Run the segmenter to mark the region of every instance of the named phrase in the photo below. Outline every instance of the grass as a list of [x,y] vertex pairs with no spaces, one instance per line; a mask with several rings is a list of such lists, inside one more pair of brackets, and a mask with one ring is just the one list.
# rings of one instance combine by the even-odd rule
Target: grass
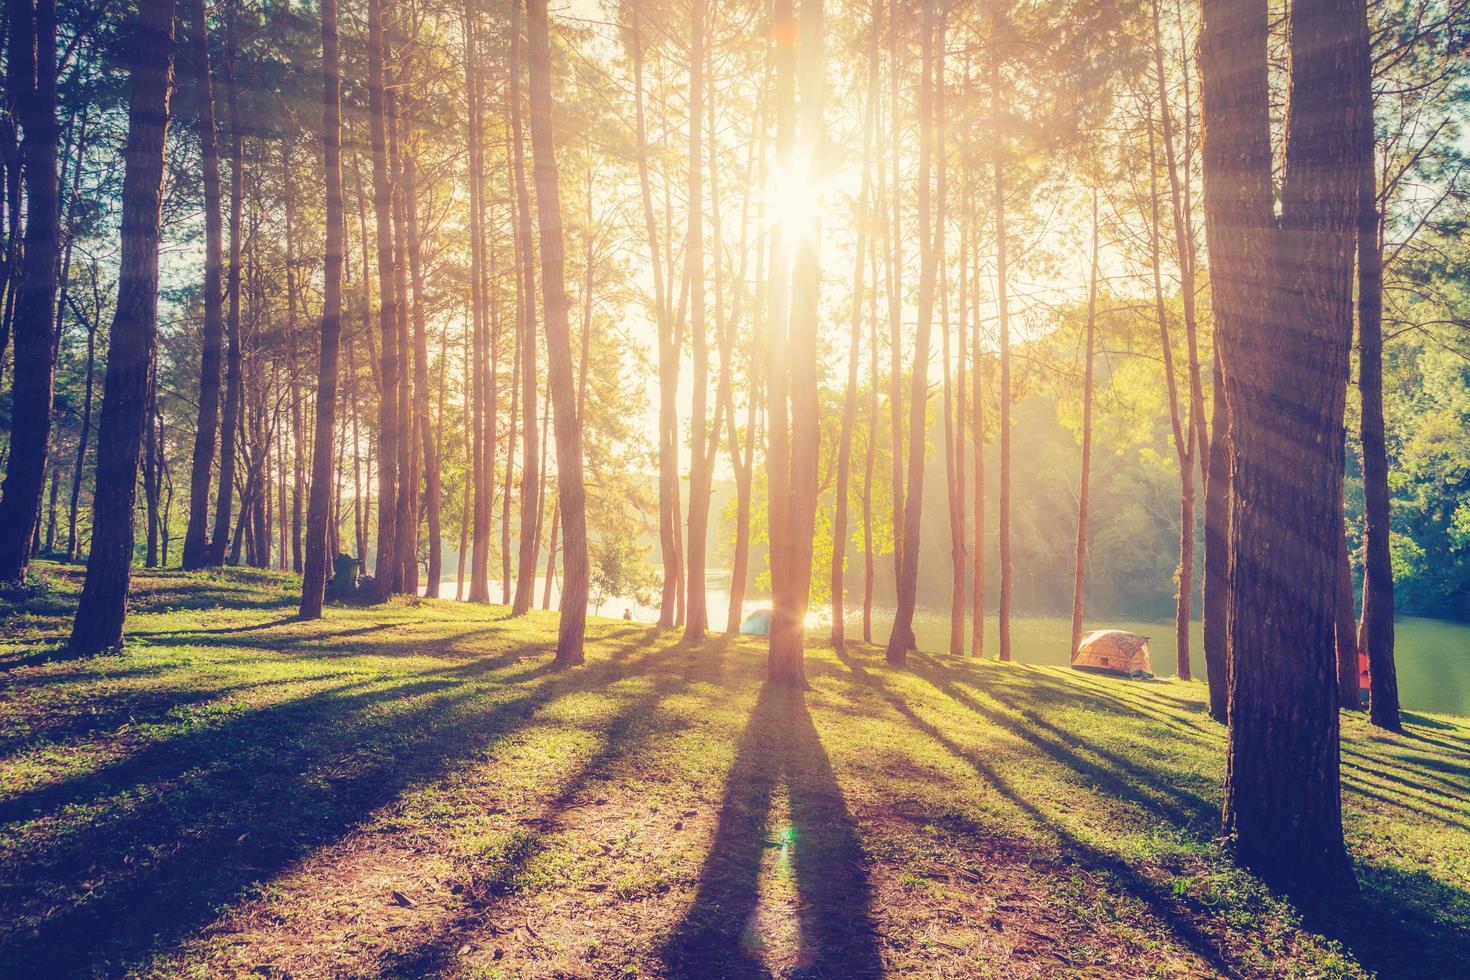
[[804,697],[764,687],[761,643],[717,637],[694,647],[645,625],[593,619],[585,668],[553,672],[554,615],[508,619],[504,608],[408,599],[377,608],[331,608],[322,622],[294,622],[294,581],[266,573],[140,575],[124,653],[74,662],[59,656],[80,583],[77,570],[43,565],[44,584],[5,597],[0,640],[0,975],[769,976],[1362,976],[1458,976],[1470,970],[1470,723],[1449,717],[1411,716],[1404,736],[1383,735],[1348,717],[1343,748],[1346,828],[1361,887],[1357,894],[1286,899],[1234,868],[1216,842],[1225,731],[1205,716],[1201,684],[1120,682],[1048,668],[922,655],[895,671],[874,647],[812,648]]

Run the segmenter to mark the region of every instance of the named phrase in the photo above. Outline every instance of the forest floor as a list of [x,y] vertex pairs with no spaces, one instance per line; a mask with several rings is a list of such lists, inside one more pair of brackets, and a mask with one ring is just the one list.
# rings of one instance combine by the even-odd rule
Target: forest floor
[[698,645],[638,623],[592,620],[585,668],[553,671],[554,614],[509,619],[501,607],[406,599],[376,608],[331,608],[321,622],[296,622],[294,580],[262,572],[140,574],[124,653],[80,661],[60,656],[80,582],[79,570],[40,564],[41,584],[0,602],[0,976],[120,975],[802,976],[1464,976],[1470,973],[1470,720],[1411,715],[1404,736],[1381,734],[1348,717],[1343,748],[1346,829],[1361,889],[1353,895],[1275,896],[1224,858],[1217,837],[1226,732],[1205,715],[1200,683],[1117,681],[1052,669],[922,654],[892,670],[875,647],[811,648],[805,696],[765,687],[762,642],[718,636]]

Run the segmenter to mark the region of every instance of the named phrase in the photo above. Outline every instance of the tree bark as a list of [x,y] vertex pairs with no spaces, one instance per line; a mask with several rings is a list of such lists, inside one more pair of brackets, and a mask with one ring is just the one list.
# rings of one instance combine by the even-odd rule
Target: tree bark
[[[1358,646],[1368,654],[1370,679],[1369,720],[1373,725],[1392,731],[1401,731],[1401,724],[1394,649],[1394,586],[1391,562],[1391,512],[1383,402],[1383,366],[1382,305],[1383,275],[1382,219],[1378,205],[1375,159],[1375,129],[1370,72],[1360,68],[1358,99],[1367,107],[1358,123],[1357,149],[1364,162],[1359,179],[1356,250],[1358,295],[1360,428],[1365,505],[1364,524],[1365,562],[1361,619]],[[1365,35],[1359,57],[1371,66],[1371,55]]]
[[341,314],[341,282],[344,260],[345,225],[342,200],[340,65],[336,0],[322,0],[321,12],[324,174],[326,219],[326,244],[322,317],[316,397],[316,412],[310,494],[307,510],[306,543],[300,616],[307,619],[320,618],[327,575],[327,526],[330,515],[333,434],[335,430]]
[[143,0],[128,48],[129,72],[128,89],[129,123],[124,155],[125,167],[118,296],[111,329],[100,421],[92,546],[69,646],[74,653],[93,654],[121,644],[134,544],[134,508],[141,441],[156,344],[158,268],[165,141],[173,74],[174,0]]
[[1092,191],[1092,241],[1087,314],[1083,387],[1083,408],[1080,476],[1072,610],[1070,657],[1075,660],[1081,642],[1083,622],[1091,459],[1094,363],[1099,260],[1098,192],[1095,186]]
[[[84,478],[86,455],[90,440],[95,370],[96,331],[99,325],[94,318],[87,323],[87,354],[83,409],[76,456],[73,468],[68,510],[67,561],[75,561],[80,553],[80,545],[77,529],[80,493]],[[96,311],[100,316],[100,309]]]
[[190,507],[183,548],[182,564],[185,569],[202,568],[207,562],[209,497],[219,421],[221,351],[223,338],[222,289],[222,239],[219,158],[210,67],[206,10],[204,0],[191,0],[191,49],[195,72],[195,101],[198,107],[198,130],[201,147],[204,200],[205,250],[203,294],[204,316],[203,324],[199,405],[191,468]]
[[[398,589],[400,566],[397,553],[397,495],[400,490],[397,468],[401,435],[398,408],[400,353],[398,341],[398,305],[391,220],[392,192],[387,148],[384,66],[385,32],[380,0],[368,0],[369,117],[379,299],[379,330],[382,346],[379,362],[379,432],[377,452],[379,484],[379,514],[374,582],[377,600],[384,601]],[[409,474],[403,474],[405,485]]]
[[675,598],[679,577],[679,561],[674,542],[674,499],[678,491],[676,447],[670,442],[670,434],[677,430],[676,403],[678,367],[676,351],[671,354],[672,326],[665,289],[663,263],[652,196],[646,123],[643,72],[644,57],[639,4],[630,5],[632,31],[632,53],[635,93],[635,112],[640,188],[654,290],[654,313],[659,341],[658,366],[660,385],[659,420],[659,538],[663,577],[658,625],[667,629],[675,623]]
[[687,568],[685,640],[702,640],[708,631],[705,573],[709,502],[712,480],[707,452],[708,428],[708,374],[709,365],[706,316],[703,180],[702,176],[705,51],[705,0],[690,0],[691,41],[690,46],[689,119],[688,234],[686,245],[686,271],[690,293],[690,325],[692,345],[692,381],[690,427],[690,494],[688,514]]
[[1227,622],[1229,606],[1230,478],[1229,470],[1231,454],[1226,390],[1218,348],[1213,359],[1212,437],[1207,460],[1205,515],[1205,575],[1203,589],[1203,643],[1209,694],[1209,713],[1217,722],[1226,723],[1228,713],[1228,665]]
[[524,129],[521,91],[522,55],[521,9],[519,0],[513,0],[510,25],[511,35],[509,94],[514,156],[517,226],[517,250],[522,288],[518,325],[521,342],[521,383],[524,417],[522,427],[523,447],[518,558],[512,615],[522,615],[530,609],[533,600],[537,552],[537,530],[541,500],[538,459],[536,404],[536,364],[535,255],[533,242],[531,208],[525,173]]
[[920,268],[917,326],[911,379],[907,477],[902,539],[904,543],[900,575],[897,584],[897,609],[886,652],[887,663],[901,666],[915,643],[912,627],[916,598],[925,461],[929,350],[935,293],[937,251],[931,211],[932,125],[934,90],[934,36],[936,16],[934,0],[925,0],[923,6],[919,108],[919,166],[917,191]]
[[1277,887],[1341,888],[1353,880],[1342,837],[1334,628],[1338,550],[1336,530],[1342,475],[1338,461],[1352,320],[1352,265],[1360,161],[1356,147],[1358,34],[1367,29],[1364,4],[1331,0],[1296,0],[1289,13],[1290,65],[1284,177],[1278,199],[1273,183],[1268,64],[1268,9],[1264,0],[1204,0],[1200,49],[1204,127],[1205,204],[1216,321],[1230,415],[1232,477],[1227,778],[1223,822],[1240,862]]
[[26,195],[26,220],[23,247],[12,312],[14,352],[10,441],[3,487],[0,491],[0,582],[19,582],[26,576],[44,488],[54,381],[55,304],[57,291],[58,193],[56,14],[55,0],[7,0],[9,35],[7,93],[24,134],[19,149]]
[[[488,575],[491,493],[492,487],[486,477],[494,465],[494,438],[485,444],[486,398],[485,356],[486,338],[484,291],[486,287],[484,268],[486,244],[484,230],[484,148],[481,130],[483,93],[480,82],[477,7],[467,0],[464,7],[465,41],[465,78],[467,97],[467,121],[471,246],[471,339],[466,345],[466,394],[470,418],[470,450],[467,454],[467,490],[472,498],[472,512],[467,507],[464,521],[473,524],[473,549],[468,596],[470,602],[489,602]],[[461,532],[460,577],[462,581],[466,533]]]
[[[1008,292],[1008,264],[1006,232],[1004,167],[1001,141],[997,139],[993,162],[993,201],[996,256],[996,279],[998,318],[1000,387],[999,396],[999,480],[998,549],[1000,588],[998,615],[999,660],[1011,660],[1011,639],[1010,632],[1012,577],[1010,545],[1011,472],[1011,379]],[[991,94],[994,106],[998,111],[1001,100],[1001,68],[997,59],[991,63]]]
[[227,19],[225,79],[229,117],[231,174],[230,189],[230,264],[227,284],[229,304],[225,325],[226,341],[225,399],[221,422],[220,475],[213,531],[207,550],[207,565],[222,565],[225,561],[230,529],[242,398],[242,359],[240,322],[243,203],[243,135],[239,113],[238,90],[235,67],[238,50],[235,7],[231,6]]
[[[845,575],[848,534],[849,488],[853,434],[856,422],[864,292],[864,263],[867,257],[871,186],[870,155],[877,107],[879,18],[881,14],[880,0],[875,0],[872,11],[868,53],[868,78],[862,148],[862,172],[858,196],[853,211],[856,234],[847,378],[839,443],[833,526],[833,550],[830,580],[832,625],[831,644],[840,651],[845,644]],[[871,536],[865,515],[865,553],[871,566]],[[865,621],[870,620],[870,596],[865,603]],[[870,636],[870,625],[865,630],[865,643]],[[869,461],[868,479],[871,483],[871,465]]]
[[532,134],[541,252],[544,317],[548,354],[548,371],[553,403],[558,472],[557,485],[564,555],[564,573],[556,663],[564,667],[582,663],[589,580],[582,453],[582,426],[577,411],[565,289],[561,208],[553,135],[549,32],[546,0],[527,0]]

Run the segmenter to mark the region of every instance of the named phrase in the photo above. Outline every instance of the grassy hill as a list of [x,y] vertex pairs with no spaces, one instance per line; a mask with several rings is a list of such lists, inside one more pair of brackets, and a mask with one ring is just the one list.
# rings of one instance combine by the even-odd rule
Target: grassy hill
[[1114,681],[1048,668],[920,655],[896,671],[873,648],[811,649],[805,697],[764,688],[762,643],[717,637],[694,647],[644,624],[593,620],[586,667],[561,674],[549,669],[556,617],[542,613],[511,621],[502,607],[406,600],[375,608],[331,608],[322,622],[295,623],[293,580],[261,572],[141,575],[125,653],[82,661],[56,659],[80,583],[77,570],[39,565],[46,585],[4,598],[0,631],[0,975],[145,974],[584,976],[1044,976],[1073,975],[1449,976],[1470,974],[1470,722],[1410,714],[1406,736],[1384,735],[1348,717],[1343,744],[1345,819],[1361,890],[1358,894],[1278,897],[1232,866],[1216,840],[1226,732],[1204,715],[1201,684]]

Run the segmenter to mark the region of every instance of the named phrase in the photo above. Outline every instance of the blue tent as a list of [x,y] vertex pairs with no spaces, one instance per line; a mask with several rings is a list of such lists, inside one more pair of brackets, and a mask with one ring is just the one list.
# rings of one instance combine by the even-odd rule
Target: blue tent
[[773,611],[768,608],[763,608],[752,613],[743,620],[740,627],[740,633],[744,635],[769,635]]

